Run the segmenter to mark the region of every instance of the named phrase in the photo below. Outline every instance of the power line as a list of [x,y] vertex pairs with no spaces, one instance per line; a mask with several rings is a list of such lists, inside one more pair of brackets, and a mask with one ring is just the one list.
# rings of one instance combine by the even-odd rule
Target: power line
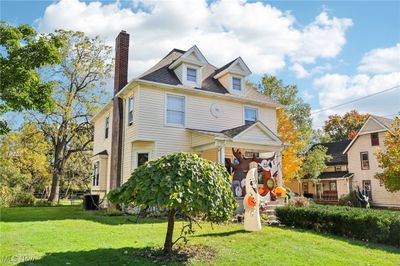
[[339,107],[351,103],[362,100],[366,98],[368,98],[385,92],[398,88],[400,88],[400,85],[396,85],[396,86],[383,90],[378,92],[361,97],[344,103],[329,107],[328,107],[311,112],[312,115],[318,113],[323,112],[321,111],[331,110],[331,109]]

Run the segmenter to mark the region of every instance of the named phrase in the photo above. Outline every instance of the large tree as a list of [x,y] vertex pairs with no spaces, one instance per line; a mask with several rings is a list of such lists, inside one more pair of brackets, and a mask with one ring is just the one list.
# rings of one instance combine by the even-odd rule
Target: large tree
[[385,140],[384,142],[386,149],[385,151],[379,150],[376,155],[379,163],[379,166],[383,169],[383,173],[378,173],[375,177],[384,185],[387,190],[391,192],[400,191],[400,116],[394,118],[390,131],[386,132]]
[[329,116],[325,123],[323,129],[326,135],[333,141],[338,141],[343,140],[350,139],[354,138],[358,131],[363,125],[369,116],[369,114],[361,114],[355,110],[351,110],[342,116],[337,114]]
[[283,81],[274,76],[264,75],[260,83],[257,88],[263,93],[279,103],[285,106],[285,110],[286,112],[294,123],[294,128],[300,132],[301,132],[300,137],[305,143],[309,142],[311,135],[312,129],[311,108],[309,104],[305,103],[302,98],[298,94],[298,89],[296,85],[284,85]]
[[54,106],[52,110],[44,115],[36,113],[31,116],[48,138],[51,144],[52,168],[52,181],[49,201],[58,202],[59,194],[60,180],[65,173],[65,168],[69,158],[76,152],[83,152],[91,150],[91,144],[93,136],[93,128],[89,121],[94,112],[103,103],[105,90],[101,89],[106,85],[106,80],[110,77],[112,66],[110,58],[111,52],[111,47],[105,45],[98,37],[90,38],[81,32],[58,30],[55,34],[61,41],[62,45],[60,50],[62,58],[61,63],[49,71],[52,74],[48,75],[56,80],[52,96],[54,102]]
[[[156,207],[164,209],[168,209],[168,224],[164,248],[164,252],[168,253],[172,251],[174,225],[176,212],[182,214],[189,222],[193,221],[194,217],[199,217],[206,221],[215,222],[223,222],[228,220],[237,205],[231,189],[231,178],[224,166],[201,158],[197,154],[181,153],[177,153],[164,156],[158,159],[150,161],[135,169],[129,180],[120,187],[110,192],[108,198],[114,203],[127,203],[129,202],[142,207]],[[191,222],[188,226],[186,232],[192,232]]]
[[[8,25],[4,22],[0,22],[0,44],[2,52],[0,54],[0,116],[6,112],[11,111],[35,110],[42,112],[50,110],[52,102],[51,98],[51,94],[53,86],[52,81],[46,81],[40,76],[40,71],[47,66],[55,64],[60,62],[61,58],[58,48],[61,44],[57,36],[51,35],[39,35],[30,25],[23,25],[16,27]],[[9,129],[5,121],[0,121],[0,135],[6,133]]]

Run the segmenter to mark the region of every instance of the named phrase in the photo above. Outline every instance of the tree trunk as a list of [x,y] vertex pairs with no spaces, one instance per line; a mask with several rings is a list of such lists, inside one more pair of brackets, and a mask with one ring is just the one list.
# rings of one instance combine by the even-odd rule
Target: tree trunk
[[172,247],[173,243],[172,241],[174,228],[174,220],[175,210],[172,208],[170,208],[168,214],[168,225],[166,237],[164,245],[164,253],[169,253],[172,251]]
[[59,193],[60,179],[63,168],[63,160],[61,157],[61,148],[56,146],[55,150],[53,167],[53,171],[51,187],[50,193],[48,201],[55,203],[59,202]]
[[60,175],[58,171],[59,170],[54,169],[54,171],[52,177],[52,181],[50,195],[48,201],[55,203],[57,203],[59,199],[59,191],[60,179]]

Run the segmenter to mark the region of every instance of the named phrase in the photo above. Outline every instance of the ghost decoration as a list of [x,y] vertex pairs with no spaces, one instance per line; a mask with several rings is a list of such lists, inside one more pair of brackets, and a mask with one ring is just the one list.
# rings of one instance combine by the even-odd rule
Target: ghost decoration
[[260,207],[260,196],[258,193],[258,180],[257,163],[253,162],[250,165],[250,169],[247,173],[246,178],[246,187],[245,185],[246,194],[244,198],[244,202],[243,202],[245,210],[244,221],[244,229],[247,231],[261,231],[261,222],[259,209]]

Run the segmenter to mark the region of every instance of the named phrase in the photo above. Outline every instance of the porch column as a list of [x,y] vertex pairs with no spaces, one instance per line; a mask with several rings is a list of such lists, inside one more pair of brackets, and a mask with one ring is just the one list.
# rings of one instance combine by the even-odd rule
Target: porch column
[[218,150],[218,160],[220,164],[224,165],[225,163],[225,147],[223,146],[221,147],[219,147]]
[[282,169],[282,158],[281,151],[277,151],[276,154],[276,156],[278,164],[278,176],[277,180],[278,186],[283,186],[283,178],[282,174],[283,176]]

